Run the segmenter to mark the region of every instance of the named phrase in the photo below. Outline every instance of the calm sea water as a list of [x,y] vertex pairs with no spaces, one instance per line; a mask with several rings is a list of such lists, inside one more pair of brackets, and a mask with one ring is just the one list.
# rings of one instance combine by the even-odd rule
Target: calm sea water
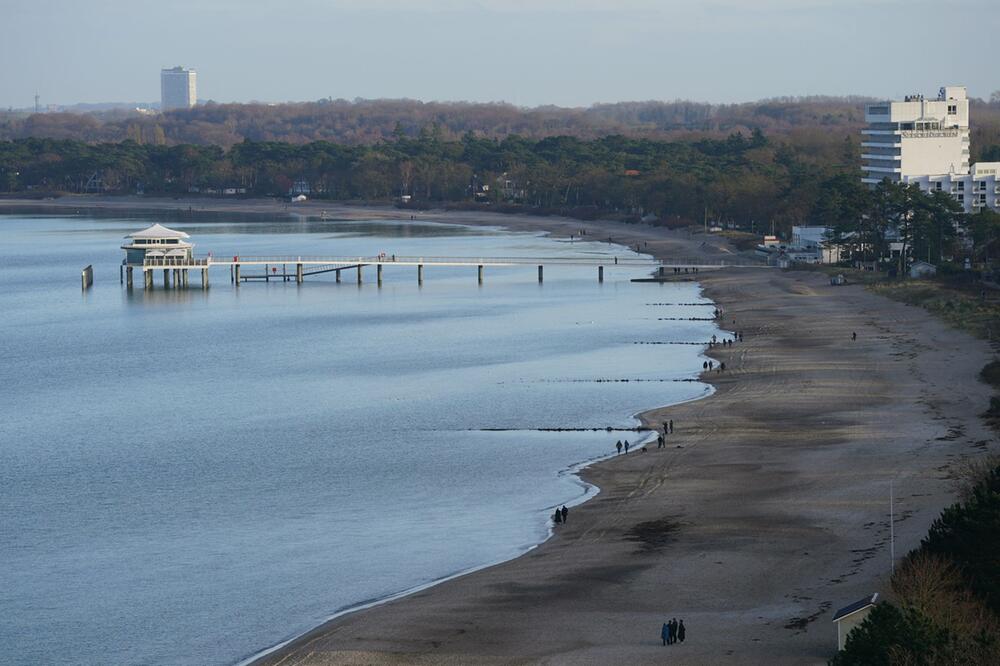
[[[631,427],[642,409],[703,396],[709,388],[691,380],[701,368],[701,346],[634,344],[640,341],[706,341],[716,329],[711,322],[661,320],[705,316],[712,310],[694,285],[630,284],[643,271],[609,268],[602,286],[594,268],[550,267],[539,286],[534,267],[487,269],[485,285],[477,286],[475,268],[428,268],[420,288],[413,268],[386,268],[384,287],[323,278],[231,286],[228,271],[216,270],[210,290],[122,289],[118,277],[121,238],[155,221],[153,217],[0,215],[0,646],[13,663],[231,664],[316,625],[337,611],[516,555],[547,538],[552,507],[593,495],[570,469],[610,453],[623,432],[539,432],[541,428]],[[557,241],[540,235],[436,224],[215,218],[155,218],[190,233],[198,252],[261,254],[528,256],[608,255],[628,251],[608,244]],[[79,272],[86,263],[95,265],[95,287],[81,294]]]

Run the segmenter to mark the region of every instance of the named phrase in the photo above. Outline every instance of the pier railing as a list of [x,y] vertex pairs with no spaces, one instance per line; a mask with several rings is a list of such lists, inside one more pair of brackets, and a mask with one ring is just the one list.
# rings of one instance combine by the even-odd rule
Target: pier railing
[[144,257],[143,266],[147,267],[151,266],[156,267],[184,267],[188,268],[196,266],[208,267],[212,261],[210,257],[197,258],[175,257]]
[[651,258],[620,256],[566,257],[485,257],[381,255],[367,256],[264,255],[229,255],[188,258],[184,257],[145,257],[143,267],[185,268],[240,264],[253,265],[308,264],[312,265],[349,266],[382,264],[387,265],[469,266],[564,265],[595,266],[672,267],[720,267],[761,266],[759,262],[740,257],[730,257],[714,260],[698,257],[665,258],[661,260]]

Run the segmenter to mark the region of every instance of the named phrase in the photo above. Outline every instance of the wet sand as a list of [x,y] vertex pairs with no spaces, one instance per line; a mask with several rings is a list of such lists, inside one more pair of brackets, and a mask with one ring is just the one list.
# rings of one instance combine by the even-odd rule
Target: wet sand
[[[441,584],[396,601],[338,618],[260,660],[265,664],[605,664],[609,663],[778,664],[825,663],[837,647],[832,611],[879,589],[889,573],[889,481],[895,480],[896,554],[914,547],[951,496],[948,466],[993,447],[994,438],[977,416],[988,404],[990,389],[975,377],[991,356],[988,346],[935,320],[921,310],[884,299],[855,286],[832,287],[822,274],[756,269],[729,269],[699,275],[706,294],[725,309],[722,327],[744,331],[744,342],[710,351],[728,370],[704,376],[718,389],[711,398],[643,413],[644,422],[675,421],[667,449],[631,453],[589,467],[582,476],[602,489],[595,499],[574,509],[552,539],[522,557]],[[551,230],[562,235],[579,226],[632,244],[646,240],[657,255],[727,253],[724,243],[701,244],[701,237],[638,226],[501,216],[427,213],[420,218]],[[660,624],[672,617],[685,619],[687,642],[663,648],[659,639]],[[638,337],[656,341],[655,329]],[[660,286],[642,283],[652,296]]]

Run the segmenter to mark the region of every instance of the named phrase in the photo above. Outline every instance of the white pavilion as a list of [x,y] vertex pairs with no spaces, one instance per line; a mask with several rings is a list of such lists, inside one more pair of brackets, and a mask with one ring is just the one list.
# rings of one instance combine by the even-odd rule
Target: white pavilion
[[145,263],[147,258],[154,259],[163,259],[168,258],[175,259],[179,263],[193,258],[193,244],[187,241],[190,237],[186,232],[169,229],[157,223],[145,229],[125,236],[127,242],[121,246],[126,253],[126,257],[124,262],[126,266],[141,266]]

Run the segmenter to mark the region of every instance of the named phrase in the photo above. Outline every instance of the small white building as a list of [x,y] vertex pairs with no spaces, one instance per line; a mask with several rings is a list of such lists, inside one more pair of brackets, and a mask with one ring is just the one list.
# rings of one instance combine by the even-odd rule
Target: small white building
[[872,595],[840,609],[834,615],[833,622],[837,624],[838,640],[838,650],[843,650],[845,646],[847,637],[851,630],[861,624],[875,606],[878,596],[878,592]]
[[129,266],[142,266],[147,258],[154,258],[159,259],[168,258],[180,260],[191,260],[193,256],[193,244],[188,242],[189,236],[186,232],[169,229],[157,223],[145,229],[125,236],[127,242],[120,247],[126,252],[125,264]]
[[937,272],[937,268],[934,265],[924,261],[917,260],[910,264],[909,273],[909,277],[918,279],[936,276]]

